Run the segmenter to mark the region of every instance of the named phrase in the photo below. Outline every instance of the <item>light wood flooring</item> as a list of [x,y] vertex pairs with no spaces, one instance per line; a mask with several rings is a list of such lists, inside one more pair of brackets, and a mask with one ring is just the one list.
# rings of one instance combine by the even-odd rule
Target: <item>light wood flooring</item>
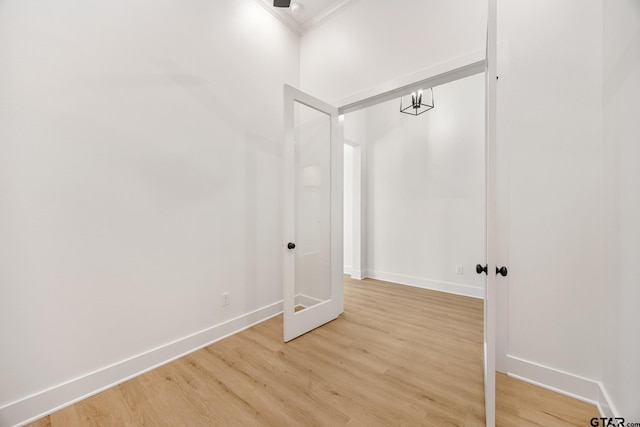
[[[286,344],[282,342],[282,316],[274,318],[50,415],[30,425],[59,427],[82,426],[477,426],[484,426],[482,342],[483,304],[480,300],[378,281],[345,279],[345,313],[336,320]],[[595,407],[499,374],[497,381],[497,422],[499,426],[588,426],[590,418],[599,416]]]

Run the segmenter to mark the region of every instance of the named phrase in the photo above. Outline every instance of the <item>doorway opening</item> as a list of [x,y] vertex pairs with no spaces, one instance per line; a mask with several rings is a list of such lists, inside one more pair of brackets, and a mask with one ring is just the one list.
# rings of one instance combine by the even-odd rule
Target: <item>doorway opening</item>
[[485,85],[484,74],[475,74],[434,87],[436,107],[419,117],[398,114],[398,99],[383,102],[346,115],[344,121],[344,237],[344,272],[355,279],[370,278],[479,298],[484,296],[484,276],[476,274],[475,265],[485,259]]

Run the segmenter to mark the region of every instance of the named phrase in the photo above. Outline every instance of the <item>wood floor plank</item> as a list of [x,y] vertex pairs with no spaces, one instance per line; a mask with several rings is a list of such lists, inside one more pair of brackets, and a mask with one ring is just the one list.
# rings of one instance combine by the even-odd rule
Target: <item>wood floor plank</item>
[[[288,343],[282,341],[282,316],[278,316],[30,424],[37,427],[109,426],[457,426],[473,427],[484,425],[483,362],[483,301],[475,299],[375,280],[358,281],[347,278],[345,282],[345,313],[332,322]],[[499,374],[497,380],[497,422],[499,426],[585,426],[597,413],[595,407]]]

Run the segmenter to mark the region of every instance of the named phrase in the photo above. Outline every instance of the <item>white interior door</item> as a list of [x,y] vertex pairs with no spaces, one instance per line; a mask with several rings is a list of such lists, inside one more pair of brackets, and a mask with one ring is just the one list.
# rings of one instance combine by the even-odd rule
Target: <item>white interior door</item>
[[289,341],[338,317],[343,311],[343,175],[343,156],[342,131],[337,108],[285,84],[284,91],[284,126],[285,130],[284,161],[284,242],[283,246],[284,256],[284,341]]
[[496,219],[497,209],[496,186],[496,155],[497,69],[497,49],[496,0],[489,0],[486,54],[485,68],[486,84],[486,212],[486,260],[487,272],[484,305],[484,364],[486,427],[495,427],[496,397],[496,320],[497,312],[496,308],[497,294],[496,290],[497,262],[496,258],[497,228]]

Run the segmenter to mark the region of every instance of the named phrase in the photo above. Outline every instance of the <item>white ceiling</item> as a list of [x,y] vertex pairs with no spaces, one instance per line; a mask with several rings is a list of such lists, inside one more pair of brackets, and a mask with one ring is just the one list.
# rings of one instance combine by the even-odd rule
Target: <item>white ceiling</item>
[[277,8],[273,7],[273,0],[256,0],[261,4],[282,22],[298,34],[302,34],[307,31],[339,13],[347,7],[359,0],[292,0],[292,3],[296,2],[303,6],[303,10],[297,13],[287,8]]

